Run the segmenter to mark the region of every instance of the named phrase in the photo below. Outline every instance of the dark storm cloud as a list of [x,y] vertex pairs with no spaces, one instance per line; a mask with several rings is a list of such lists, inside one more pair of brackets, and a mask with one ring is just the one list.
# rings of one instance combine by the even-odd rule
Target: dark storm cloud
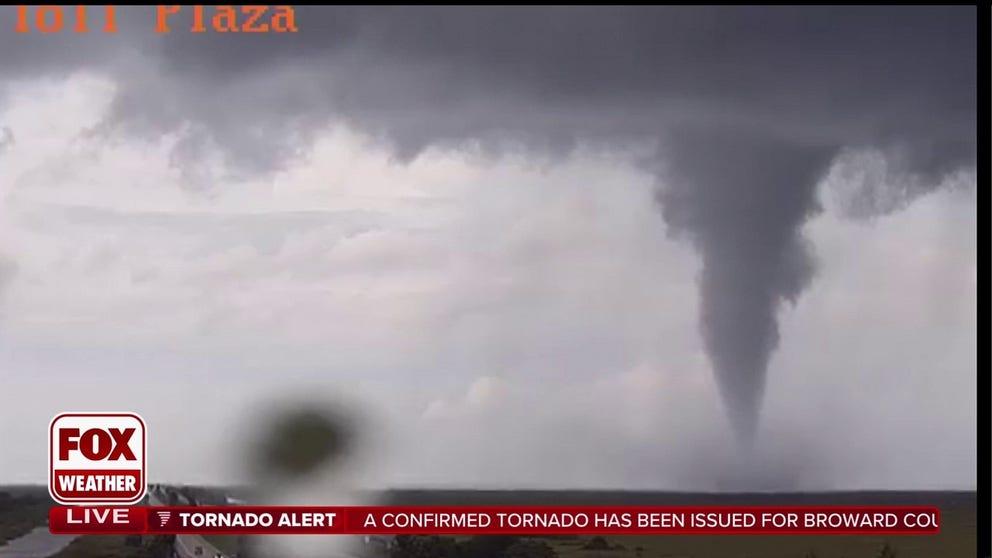
[[[581,142],[609,146],[642,139],[658,143],[657,154],[643,163],[659,176],[662,213],[672,232],[688,237],[702,254],[701,330],[732,419],[743,438],[755,429],[767,363],[778,342],[776,314],[781,302],[796,300],[813,275],[813,260],[801,234],[802,224],[818,210],[814,186],[841,150],[871,148],[887,153],[893,167],[916,178],[893,205],[864,204],[861,214],[891,210],[936,186],[945,174],[975,164],[976,21],[974,7],[779,8],[306,8],[298,11],[299,33],[290,35],[218,35],[185,33],[178,17],[173,34],[132,36],[149,58],[147,66],[115,70],[122,86],[105,129],[155,134],[186,129],[176,160],[188,166],[207,145],[216,144],[246,173],[274,169],[305,147],[313,131],[339,118],[388,142],[401,157],[412,157],[428,146],[480,146],[495,150],[520,147],[555,154]],[[20,45],[2,58],[38,56],[40,63],[65,63],[47,48]],[[21,59],[12,66],[37,68]]]
[[[75,24],[75,6],[63,7],[63,21],[66,31],[57,33],[46,33],[32,32],[24,34],[14,32],[17,19],[16,6],[6,5],[0,8],[0,84],[7,80],[34,77],[40,73],[49,74],[74,71],[82,67],[91,68],[106,68],[117,62],[124,56],[145,50],[151,43],[146,40],[151,29],[142,23],[148,21],[146,10],[117,6],[116,17],[118,32],[110,34],[98,32],[104,23],[102,6],[90,6],[86,20],[90,32],[80,33],[69,31]],[[28,19],[33,29],[35,19],[34,6],[30,8]]]
[[[284,100],[294,108],[271,105],[263,113],[303,111],[332,107],[391,132],[404,150],[412,151],[441,139],[461,140],[502,132],[538,140],[569,142],[577,137],[664,133],[657,126],[734,127],[841,143],[893,142],[924,134],[930,143],[955,142],[972,129],[975,98],[973,9],[842,9],[808,8],[747,9],[599,8],[380,8],[324,9],[300,8],[300,34],[264,37],[170,34],[161,45],[169,75],[207,87],[210,83],[248,83],[261,71],[301,69],[305,77]],[[241,99],[225,98],[234,110]]]
[[[306,138],[307,129],[342,116],[394,143],[401,153],[414,154],[426,145],[474,140],[519,141],[550,148],[567,148],[576,141],[678,137],[686,130],[749,133],[791,141],[849,147],[876,146],[898,148],[921,173],[943,171],[974,159],[975,33],[974,8],[712,8],[472,8],[468,7],[298,8],[299,34],[195,34],[186,32],[190,7],[170,21],[173,33],[153,34],[151,10],[121,7],[121,34],[0,35],[0,64],[8,78],[68,68],[116,66],[122,86],[114,122],[132,129],[173,129],[185,123],[247,161],[280,162],[261,154]],[[138,54],[147,57],[142,65],[122,65],[121,60]],[[13,22],[13,8],[6,7],[3,22]]]

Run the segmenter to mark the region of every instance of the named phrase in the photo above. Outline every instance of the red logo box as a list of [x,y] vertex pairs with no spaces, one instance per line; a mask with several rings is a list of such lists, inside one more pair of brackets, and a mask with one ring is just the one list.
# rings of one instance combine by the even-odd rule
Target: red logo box
[[49,493],[55,501],[64,504],[99,504],[122,505],[135,504],[144,498],[147,487],[146,446],[146,428],[143,419],[134,412],[67,412],[58,415],[51,420],[49,431]]

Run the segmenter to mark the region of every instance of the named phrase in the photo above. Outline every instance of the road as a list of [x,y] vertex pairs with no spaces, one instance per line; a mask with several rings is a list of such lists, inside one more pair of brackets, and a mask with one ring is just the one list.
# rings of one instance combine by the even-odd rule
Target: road
[[8,543],[0,547],[0,558],[47,558],[59,552],[77,537],[76,535],[54,535],[50,533],[47,526],[41,526],[20,537],[7,542]]
[[[222,552],[207,541],[201,535],[176,535],[174,546],[175,555],[179,558],[229,558]],[[159,497],[156,490],[150,489],[148,493],[148,505],[153,506],[159,506],[166,505]],[[196,502],[181,502],[181,505],[196,505]]]

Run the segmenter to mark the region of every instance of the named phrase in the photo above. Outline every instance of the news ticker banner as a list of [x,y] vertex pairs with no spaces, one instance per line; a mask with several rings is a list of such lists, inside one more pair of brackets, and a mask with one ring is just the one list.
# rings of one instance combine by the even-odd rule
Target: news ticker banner
[[234,506],[158,507],[142,506],[74,506],[50,508],[49,527],[53,534],[208,534],[253,535],[269,534],[360,535],[434,534],[439,535],[551,535],[574,534],[604,535],[753,534],[935,534],[940,532],[940,513],[936,507],[857,506],[749,507],[718,506],[700,507],[595,507],[572,506],[565,507],[503,506],[398,507],[388,506],[358,507]]

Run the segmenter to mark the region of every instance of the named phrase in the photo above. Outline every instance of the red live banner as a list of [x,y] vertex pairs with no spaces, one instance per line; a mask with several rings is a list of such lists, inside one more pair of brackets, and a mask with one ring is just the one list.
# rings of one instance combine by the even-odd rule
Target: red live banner
[[52,507],[49,514],[49,530],[55,534],[300,534],[382,535],[413,534],[466,535],[498,534],[535,535],[586,534],[632,535],[687,534],[937,534],[940,529],[940,513],[936,507],[859,506],[747,507],[712,506],[708,507],[526,506],[463,506],[293,507],[281,506],[113,507]]

